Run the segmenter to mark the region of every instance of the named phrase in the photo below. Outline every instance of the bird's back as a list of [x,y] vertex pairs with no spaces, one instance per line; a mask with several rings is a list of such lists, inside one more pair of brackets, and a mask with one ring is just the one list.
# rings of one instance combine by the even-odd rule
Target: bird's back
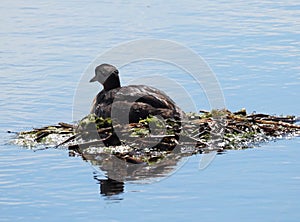
[[174,101],[163,92],[155,88],[143,85],[131,85],[117,88],[107,91],[103,90],[96,96],[92,110],[97,116],[105,118],[112,116],[112,108],[114,115],[124,115],[129,117],[129,122],[138,122],[139,119],[143,119],[150,115],[160,115],[165,118],[179,118],[183,113],[180,108],[176,106]]

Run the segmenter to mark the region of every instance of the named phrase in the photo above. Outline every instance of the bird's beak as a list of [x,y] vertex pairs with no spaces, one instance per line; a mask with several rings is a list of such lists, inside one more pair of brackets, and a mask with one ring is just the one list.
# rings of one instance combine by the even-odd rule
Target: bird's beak
[[96,76],[95,76],[88,82],[93,82],[97,81]]

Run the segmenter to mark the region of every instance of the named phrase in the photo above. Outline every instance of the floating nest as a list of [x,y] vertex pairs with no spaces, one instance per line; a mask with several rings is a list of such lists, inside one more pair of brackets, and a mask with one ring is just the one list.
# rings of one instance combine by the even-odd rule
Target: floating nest
[[145,163],[150,165],[175,154],[187,156],[199,153],[207,153],[212,151],[223,152],[227,150],[249,148],[257,145],[263,142],[288,137],[300,136],[300,126],[295,123],[300,120],[293,116],[276,116],[265,114],[259,114],[255,113],[247,114],[246,110],[243,109],[237,112],[232,112],[225,110],[199,111],[201,113],[188,113],[185,118],[179,122],[172,119],[165,120],[154,116],[151,116],[136,123],[126,124],[115,124],[110,118],[104,119],[91,114],[85,117],[76,124],[60,123],[53,125],[18,133],[13,143],[39,150],[51,148],[68,147],[71,155],[80,155],[90,160],[99,160],[99,156],[104,159],[110,156],[116,157],[130,163]]

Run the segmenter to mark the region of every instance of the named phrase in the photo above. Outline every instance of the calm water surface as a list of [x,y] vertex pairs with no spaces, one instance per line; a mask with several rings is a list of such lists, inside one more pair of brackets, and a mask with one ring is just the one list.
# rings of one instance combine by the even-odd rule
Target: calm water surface
[[[192,49],[206,60],[216,75],[222,87],[228,109],[235,110],[245,107],[250,112],[254,111],[275,114],[293,114],[299,116],[300,54],[300,5],[298,1],[275,2],[271,1],[233,2],[213,1],[174,1],[170,3],[158,1],[144,1],[137,3],[129,1],[102,2],[86,1],[13,1],[3,0],[0,10],[0,74],[1,78],[0,87],[0,221],[130,221],[134,220],[153,221],[161,220],[170,221],[300,221],[300,138],[267,143],[255,148],[241,151],[231,151],[217,157],[205,170],[197,170],[201,156],[193,156],[175,173],[159,182],[150,184],[125,183],[123,190],[118,195],[106,196],[101,193],[99,179],[105,178],[79,157],[70,157],[65,149],[52,149],[36,152],[9,144],[11,137],[6,130],[19,131],[54,123],[73,121],[73,99],[78,83],[90,62],[103,52],[125,41],[147,38],[169,39]],[[175,67],[159,62],[141,61],[121,68],[122,83],[126,84],[136,78],[158,74],[177,80],[190,92],[197,109],[210,109],[204,93],[194,83],[192,79],[184,78],[184,73]],[[187,111],[191,109],[174,89],[165,86],[164,90],[169,94]],[[92,87],[95,93],[100,89],[95,83]],[[95,95],[86,95],[87,102]]]

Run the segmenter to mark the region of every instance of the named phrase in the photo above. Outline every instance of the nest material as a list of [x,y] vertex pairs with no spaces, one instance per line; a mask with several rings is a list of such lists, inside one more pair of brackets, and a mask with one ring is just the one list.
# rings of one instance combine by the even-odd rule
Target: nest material
[[[132,163],[155,162],[174,152],[186,153],[186,155],[191,155],[197,153],[209,152],[213,150],[220,152],[230,149],[240,149],[252,147],[259,143],[288,136],[299,136],[300,130],[300,126],[295,124],[299,120],[293,116],[275,116],[264,114],[247,114],[245,108],[237,112],[231,112],[227,110],[222,110],[202,111],[198,114],[194,113],[188,113],[185,119],[179,122],[172,119],[163,120],[156,117],[151,117],[141,120],[137,123],[125,124],[113,124],[113,120],[100,118],[92,114],[88,115],[76,124],[59,123],[58,125],[54,125],[19,133],[14,143],[27,146],[48,145],[55,144],[55,148],[67,145],[71,153],[79,153],[85,155],[106,154],[111,154]],[[46,146],[41,149],[45,149],[50,148]]]

